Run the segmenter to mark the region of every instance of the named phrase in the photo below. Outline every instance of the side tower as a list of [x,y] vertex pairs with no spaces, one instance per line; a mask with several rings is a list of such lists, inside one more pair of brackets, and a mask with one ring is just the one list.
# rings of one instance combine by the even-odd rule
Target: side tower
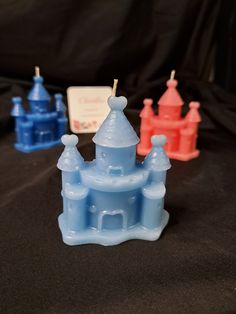
[[186,123],[186,127],[180,131],[180,139],[179,152],[177,152],[176,158],[180,160],[186,161],[199,156],[200,152],[196,147],[197,140],[198,134],[198,128],[199,124],[201,121],[201,117],[198,110],[200,106],[200,103],[196,102],[190,102],[189,107],[189,111],[186,116],[185,119]]
[[140,114],[141,121],[140,132],[140,142],[137,147],[137,150],[140,155],[145,155],[150,151],[151,147],[151,137],[153,133],[152,119],[154,115],[154,112],[152,108],[153,100],[151,99],[144,99],[143,104],[144,104],[144,108],[142,110]]
[[25,110],[24,110],[21,97],[14,97],[12,98],[13,108],[11,112],[11,116],[14,117],[15,121],[15,125],[16,141],[16,145],[19,145],[22,141],[23,143],[23,137],[24,135],[21,128],[21,124],[25,121],[26,117],[25,116]]
[[67,124],[68,120],[66,116],[66,107],[63,101],[63,97],[62,94],[58,93],[57,92],[54,96],[55,102],[55,109],[57,113],[57,138],[61,138],[61,136],[65,134],[67,130]]
[[78,151],[76,147],[78,140],[77,135],[63,135],[61,141],[66,146],[58,161],[57,167],[61,170],[62,176],[62,189],[61,193],[63,200],[63,212],[59,218],[59,222],[60,226],[63,236],[66,235],[70,237],[76,232],[85,230],[87,226],[87,202],[88,190],[81,182],[81,178],[80,171],[85,167],[84,160]]
[[[19,104],[23,101],[18,97],[13,97],[12,101],[14,105],[12,112],[12,116],[14,116],[16,121],[16,131],[17,143],[15,144],[15,148],[23,152],[31,152],[37,150],[46,149],[54,146],[60,143],[60,137],[66,132],[67,126],[67,119],[65,115],[65,107],[63,103],[61,94],[56,94],[55,99],[56,105],[51,109],[50,101],[51,97],[43,85],[43,77],[40,75],[38,66],[35,69],[35,75],[33,78],[34,83],[27,97],[30,109],[28,113],[22,112],[23,107]],[[19,111],[20,105],[22,109]]]
[[142,192],[143,198],[141,216],[141,222],[142,226],[151,230],[162,230],[166,224],[169,218],[169,214],[164,210],[164,198],[166,191],[165,186],[166,178],[166,174],[167,170],[171,168],[168,156],[166,154],[163,147],[166,143],[166,137],[162,135],[159,136],[155,135],[151,137],[152,147],[150,153],[146,157],[143,163],[144,167],[149,173],[149,177],[148,184],[142,188]]

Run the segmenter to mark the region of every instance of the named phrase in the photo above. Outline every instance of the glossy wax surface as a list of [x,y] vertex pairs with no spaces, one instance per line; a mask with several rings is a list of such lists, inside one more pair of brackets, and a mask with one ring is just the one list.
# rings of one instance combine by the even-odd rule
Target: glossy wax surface
[[198,129],[198,125],[201,120],[198,110],[201,105],[197,102],[190,102],[189,106],[189,110],[187,114],[184,118],[181,115],[181,110],[183,103],[183,101],[176,88],[178,83],[177,80],[171,79],[167,81],[167,89],[158,102],[158,115],[155,115],[151,106],[153,102],[152,99],[144,99],[144,107],[140,115],[141,119],[140,136],[141,140],[137,148],[138,155],[147,155],[151,149],[151,136],[154,134],[164,134],[167,138],[167,142],[165,146],[165,151],[170,158],[185,161],[198,157],[200,152],[196,148]]
[[43,76],[33,76],[33,86],[30,91],[27,98],[29,103],[29,111],[25,112],[23,106],[21,97],[12,97],[13,107],[11,114],[15,120],[15,127],[16,139],[15,148],[20,151],[25,152],[30,152],[49,148],[59,144],[61,136],[67,132],[67,119],[65,113],[65,106],[63,102],[61,94],[55,94],[54,99],[55,104],[50,105],[50,100],[51,98],[48,92],[43,85]]
[[59,223],[64,243],[71,245],[91,243],[96,243],[104,245],[115,245],[130,239],[157,240],[168,221],[169,215],[163,208],[165,192],[165,184],[166,172],[170,167],[169,160],[163,149],[166,141],[165,136],[156,136],[152,138],[153,149],[143,163],[137,163],[136,158],[136,144],[140,141],[134,130],[125,116],[123,110],[127,104],[127,99],[123,97],[111,97],[107,100],[111,110],[104,122],[93,139],[96,146],[96,159],[91,162],[85,162],[83,158],[77,149],[78,138],[74,135],[64,135],[62,139],[65,149],[58,161],[58,167],[62,172],[62,186],[63,212],[59,217]]

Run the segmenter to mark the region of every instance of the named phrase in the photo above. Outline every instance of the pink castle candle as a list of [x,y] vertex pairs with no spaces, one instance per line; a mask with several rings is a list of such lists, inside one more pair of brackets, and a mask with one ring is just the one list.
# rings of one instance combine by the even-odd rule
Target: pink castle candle
[[144,99],[144,107],[140,114],[141,119],[140,136],[140,143],[137,148],[138,155],[147,155],[151,148],[151,136],[154,135],[164,134],[167,138],[167,142],[165,146],[166,153],[170,158],[185,161],[198,157],[199,152],[196,148],[198,125],[201,120],[198,110],[201,105],[197,102],[190,102],[189,107],[189,111],[185,117],[181,117],[181,113],[183,104],[184,103],[176,88],[178,83],[174,78],[175,71],[172,70],[171,77],[167,82],[167,89],[158,102],[159,107],[158,110],[158,115],[155,115],[152,107],[153,99]]

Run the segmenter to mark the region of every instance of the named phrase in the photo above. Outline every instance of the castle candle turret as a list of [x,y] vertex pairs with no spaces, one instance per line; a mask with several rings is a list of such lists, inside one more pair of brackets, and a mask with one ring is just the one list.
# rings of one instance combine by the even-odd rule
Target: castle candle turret
[[[39,67],[35,67],[35,75],[33,78],[33,86],[30,91],[27,98],[29,103],[30,110],[27,112],[23,112],[20,103],[22,101],[20,97],[13,97],[12,101],[14,105],[11,115],[15,118],[16,132],[17,141],[15,145],[16,149],[23,152],[30,152],[38,150],[50,148],[60,143],[60,139],[67,129],[67,119],[65,113],[65,107],[62,101],[62,94],[56,94],[55,99],[56,105],[51,107],[50,101],[51,97],[46,89],[43,85],[43,77],[41,76]],[[18,111],[20,107],[22,111]],[[58,110],[54,109],[57,106]]]
[[149,110],[146,114],[146,108],[149,109],[146,104],[140,115],[141,119],[140,135],[141,139],[140,143],[137,148],[137,152],[141,155],[146,155],[150,150],[150,140],[152,135],[164,134],[167,138],[167,142],[165,145],[165,149],[168,157],[179,160],[186,161],[195,158],[199,155],[199,150],[196,149],[196,145],[198,126],[201,118],[198,111],[199,103],[195,102],[191,102],[189,106],[190,110],[185,118],[181,117],[181,110],[183,103],[183,101],[176,88],[178,82],[174,79],[175,71],[171,71],[171,78],[167,81],[167,89],[158,102],[159,108],[158,115],[151,115]]
[[149,151],[151,148],[151,143],[150,139],[152,135],[153,130],[152,129],[152,117],[154,116],[154,112],[152,108],[153,100],[151,99],[147,99],[147,98],[143,100],[144,107],[140,114],[141,121],[140,132],[140,140],[142,144],[141,150],[144,149],[144,151]]
[[25,110],[24,110],[21,97],[13,97],[12,100],[12,102],[14,106],[11,112],[11,116],[15,118],[15,125],[16,139],[17,143],[20,143],[22,139],[21,133],[20,130],[21,123],[23,123],[25,119]]
[[136,145],[139,139],[123,112],[128,100],[122,96],[118,97],[112,96],[107,99],[111,110],[93,139],[96,147],[96,159],[91,162],[83,162],[82,158],[77,152],[75,135],[66,135],[62,137],[62,141],[66,147],[58,163],[58,168],[62,170],[62,184],[63,212],[59,217],[59,225],[64,242],[70,245],[90,243],[96,243],[104,245],[114,245],[130,239],[136,239],[155,240],[159,238],[162,231],[168,222],[169,214],[164,210],[165,182],[166,171],[170,168],[168,157],[163,153],[163,146],[165,142],[165,137],[161,136],[152,137],[153,149],[143,163],[137,163],[136,158]]

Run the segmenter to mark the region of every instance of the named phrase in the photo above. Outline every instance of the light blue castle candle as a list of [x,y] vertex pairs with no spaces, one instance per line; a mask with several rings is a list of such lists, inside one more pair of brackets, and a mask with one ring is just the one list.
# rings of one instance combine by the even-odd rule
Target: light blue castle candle
[[64,135],[62,139],[65,149],[58,161],[58,167],[62,173],[62,186],[63,212],[59,217],[59,223],[64,243],[71,245],[76,245],[90,243],[96,243],[104,245],[115,245],[127,240],[134,239],[155,240],[159,238],[168,221],[169,215],[163,208],[165,192],[166,171],[171,167],[169,160],[163,149],[166,140],[165,136],[152,136],[152,142],[153,148],[142,163],[136,162],[136,145],[140,141],[124,114],[123,110],[127,104],[127,100],[124,96],[118,97],[111,96],[108,100],[111,111],[97,132],[93,139],[96,146],[96,159],[86,163],[76,147],[78,140],[77,135]]
[[67,119],[65,113],[66,109],[62,99],[62,94],[55,94],[55,107],[51,109],[50,102],[51,97],[43,85],[43,77],[40,75],[38,66],[36,69],[36,73],[33,78],[34,84],[28,95],[28,99],[30,110],[27,114],[22,105],[22,97],[13,97],[12,100],[14,106],[10,114],[15,118],[15,123],[16,141],[15,148],[20,151],[25,152],[30,152],[38,150],[50,148],[60,143],[61,136],[67,132]]

